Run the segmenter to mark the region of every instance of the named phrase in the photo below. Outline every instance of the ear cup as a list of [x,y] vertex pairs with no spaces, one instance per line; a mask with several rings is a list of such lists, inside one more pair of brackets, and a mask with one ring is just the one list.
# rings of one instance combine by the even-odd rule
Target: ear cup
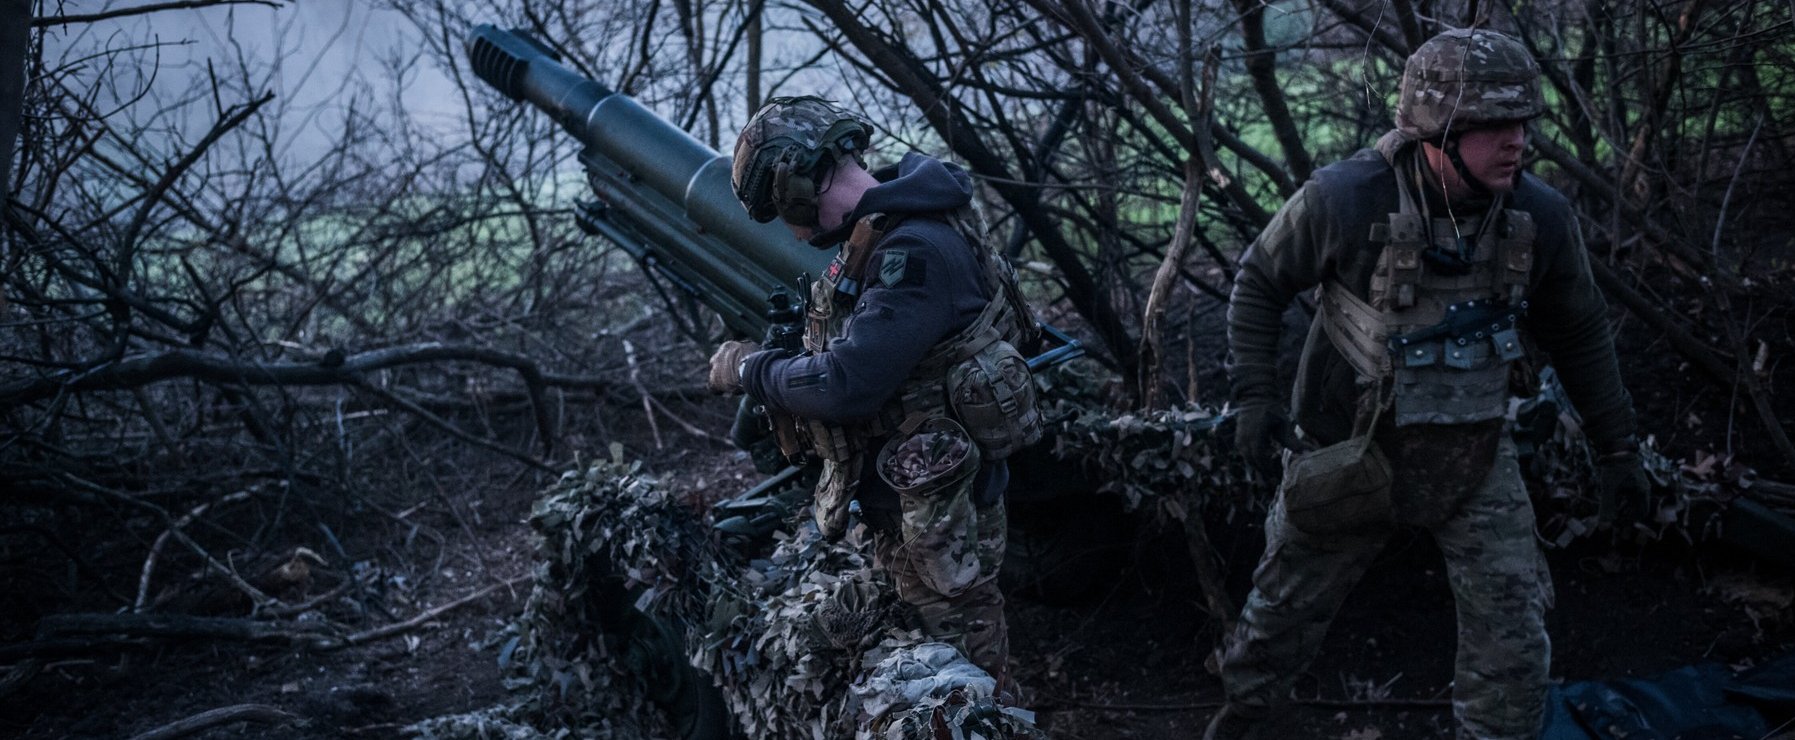
[[818,219],[818,211],[816,187],[812,178],[806,175],[791,174],[786,179],[783,199],[778,203],[781,217],[789,223],[800,226],[816,226]]

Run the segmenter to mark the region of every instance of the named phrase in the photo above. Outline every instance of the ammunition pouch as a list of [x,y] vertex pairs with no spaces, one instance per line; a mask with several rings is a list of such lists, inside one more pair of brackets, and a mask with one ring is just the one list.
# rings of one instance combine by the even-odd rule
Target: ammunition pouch
[[933,591],[950,597],[963,592],[977,581],[980,573],[978,519],[972,490],[980,464],[980,449],[963,426],[951,419],[913,417],[880,449],[875,462],[876,473],[899,495],[901,555],[914,565],[918,577]]
[[986,457],[993,460],[1004,459],[1018,450],[1039,440],[1043,432],[1042,419],[1036,404],[1034,383],[1025,358],[1009,341],[997,340],[950,369],[947,376],[947,393],[954,414],[963,424]]
[[1320,536],[1358,531],[1390,523],[1393,519],[1391,464],[1377,444],[1368,437],[1351,439],[1312,451],[1293,455],[1287,458],[1280,494],[1288,521],[1297,529],[1307,534]]
[[1284,476],[1279,491],[1287,521],[1299,531],[1316,536],[1350,533],[1387,525],[1394,521],[1392,498],[1393,473],[1391,462],[1373,438],[1377,420],[1389,400],[1384,389],[1387,385],[1362,393],[1358,420],[1365,422],[1364,400],[1371,399],[1370,422],[1355,424],[1354,436],[1344,441],[1315,450],[1299,453],[1286,451]]

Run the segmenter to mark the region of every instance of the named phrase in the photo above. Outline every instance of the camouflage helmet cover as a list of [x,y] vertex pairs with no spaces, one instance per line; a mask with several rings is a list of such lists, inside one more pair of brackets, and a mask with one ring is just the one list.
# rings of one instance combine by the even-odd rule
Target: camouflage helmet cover
[[1529,51],[1516,39],[1494,31],[1475,29],[1455,29],[1440,34],[1425,42],[1407,60],[1402,78],[1396,114],[1397,129],[1412,139],[1435,141],[1455,131],[1487,124],[1530,120],[1545,112],[1539,83],[1540,67]]
[[773,97],[752,116],[736,140],[732,166],[732,183],[735,195],[754,220],[765,223],[782,214],[782,201],[814,199],[816,183],[810,182],[811,175],[826,156],[832,163],[849,156],[858,160],[869,143],[873,127],[867,120],[815,96]]

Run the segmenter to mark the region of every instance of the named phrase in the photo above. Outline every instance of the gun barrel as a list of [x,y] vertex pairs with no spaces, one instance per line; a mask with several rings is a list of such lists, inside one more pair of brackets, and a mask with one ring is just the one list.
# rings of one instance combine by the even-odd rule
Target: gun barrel
[[470,31],[465,44],[474,73],[508,97],[538,106],[586,147],[581,157],[603,199],[631,201],[611,203],[638,233],[679,231],[680,238],[649,238],[653,247],[666,251],[663,261],[692,271],[692,281],[726,293],[715,297],[739,307],[725,312],[757,314],[770,290],[791,286],[801,274],[820,275],[832,255],[801,242],[781,225],[755,223],[735,199],[730,182],[730,160],[631,99],[564,66],[555,53],[526,34],[482,24]]

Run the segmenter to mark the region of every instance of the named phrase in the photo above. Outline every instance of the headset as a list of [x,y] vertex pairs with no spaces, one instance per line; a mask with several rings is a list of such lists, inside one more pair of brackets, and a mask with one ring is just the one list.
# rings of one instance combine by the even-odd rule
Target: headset
[[774,160],[767,169],[772,176],[770,199],[779,218],[795,226],[816,227],[820,216],[819,197],[824,179],[843,159],[851,159],[864,168],[863,154],[871,132],[865,124],[852,119],[844,119],[834,123],[823,136],[821,146],[814,150],[808,150],[788,140],[771,142],[762,148],[763,152],[771,146],[780,146]]

